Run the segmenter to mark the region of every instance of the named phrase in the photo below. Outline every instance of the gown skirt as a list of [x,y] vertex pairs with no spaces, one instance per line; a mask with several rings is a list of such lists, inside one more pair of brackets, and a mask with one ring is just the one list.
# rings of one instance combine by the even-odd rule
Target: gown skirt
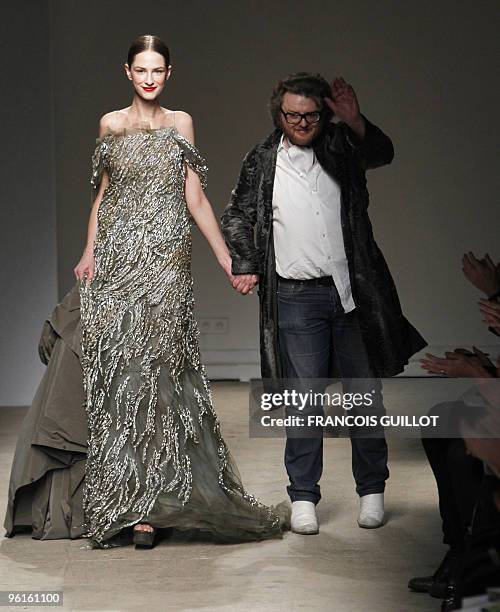
[[[29,524],[34,502],[33,478],[38,484],[37,514],[44,513],[51,495],[56,505],[49,523],[41,518],[38,533],[32,513],[33,532],[44,538],[88,536],[92,547],[101,548],[118,545],[121,531],[143,521],[157,528],[196,529],[226,543],[278,537],[291,526],[289,502],[267,507],[244,489],[236,465],[223,438],[212,402],[210,388],[200,357],[191,272],[191,220],[184,194],[187,165],[198,174],[202,187],[206,187],[206,164],[196,148],[171,127],[152,129],[126,129],[122,133],[110,132],[97,141],[92,161],[93,198],[97,194],[104,169],[110,178],[98,210],[98,230],[94,246],[95,272],[91,282],[80,282],[57,308],[66,308],[69,322],[64,339],[61,328],[51,327],[55,341],[46,374],[24,424],[12,472],[6,528],[11,535],[16,525]],[[55,414],[47,425],[50,445],[39,447],[35,441],[45,431],[36,424],[48,418],[47,386],[58,389]],[[72,425],[65,436],[63,410]],[[71,396],[71,412],[65,403],[66,390]],[[61,474],[59,487],[53,482],[59,468]],[[72,376],[62,375],[62,367],[72,371]],[[40,464],[38,480],[32,469]]]

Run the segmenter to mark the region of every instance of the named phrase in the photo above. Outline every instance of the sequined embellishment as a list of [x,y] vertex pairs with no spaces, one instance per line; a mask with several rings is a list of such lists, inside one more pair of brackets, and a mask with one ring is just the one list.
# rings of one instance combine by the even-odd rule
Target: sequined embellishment
[[125,134],[109,134],[97,141],[92,160],[91,188],[95,199],[105,169],[110,179],[98,209],[98,229],[94,247],[95,273],[92,283],[81,283],[82,361],[89,430],[89,445],[85,482],[84,505],[89,537],[94,547],[108,547],[113,535],[149,516],[163,517],[189,505],[200,469],[199,448],[209,426],[213,443],[219,489],[250,518],[253,512],[263,534],[279,530],[280,517],[271,509],[263,505],[244,490],[229,455],[212,403],[209,385],[200,357],[191,277],[191,221],[184,194],[186,163],[195,170],[205,189],[207,166],[197,150],[173,128],[142,130]]

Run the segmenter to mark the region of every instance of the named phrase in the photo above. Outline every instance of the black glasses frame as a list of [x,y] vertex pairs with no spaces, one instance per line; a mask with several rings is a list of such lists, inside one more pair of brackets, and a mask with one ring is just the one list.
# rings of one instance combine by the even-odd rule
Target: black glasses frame
[[[303,118],[308,125],[317,124],[321,119],[322,111],[314,111],[306,113],[289,112],[285,112],[281,107],[280,110],[285,119],[286,122],[291,125],[299,125],[302,121]],[[311,115],[317,116],[317,118],[313,120],[310,119]],[[288,117],[294,117],[295,121],[290,121]],[[299,121],[296,121],[297,117]]]

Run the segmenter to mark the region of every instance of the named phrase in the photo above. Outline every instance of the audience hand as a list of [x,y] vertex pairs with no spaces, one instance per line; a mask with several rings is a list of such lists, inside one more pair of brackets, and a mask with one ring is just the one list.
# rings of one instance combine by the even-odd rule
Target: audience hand
[[500,264],[495,265],[487,253],[483,259],[477,259],[471,251],[463,255],[462,260],[462,269],[465,276],[473,285],[488,296],[491,296],[500,290]]
[[467,356],[472,357],[476,356],[478,359],[482,367],[495,369],[495,365],[489,358],[488,354],[473,346],[472,352],[466,349],[458,348],[453,351],[455,353],[462,354]]
[[481,313],[483,316],[482,320],[490,326],[494,328],[498,332],[500,332],[500,304],[499,302],[482,298],[479,302],[479,306]]
[[[440,358],[427,352],[424,358],[420,360],[421,367],[430,373],[437,374],[441,374],[453,378],[491,378],[492,374],[485,369],[484,365],[484,360],[485,354],[476,349],[474,355],[468,353],[464,355],[464,349],[457,349],[457,351],[450,352],[446,352],[444,358]],[[477,350],[484,357],[478,356]],[[489,364],[494,365],[488,360]]]

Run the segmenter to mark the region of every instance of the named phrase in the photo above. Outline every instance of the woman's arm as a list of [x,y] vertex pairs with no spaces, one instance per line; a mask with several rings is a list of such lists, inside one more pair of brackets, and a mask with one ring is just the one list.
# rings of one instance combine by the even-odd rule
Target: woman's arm
[[[187,165],[187,172],[185,186],[185,196],[188,209],[196,224],[209,244],[213,251],[217,260],[224,270],[231,283],[233,279],[231,271],[231,258],[213,211],[212,207],[203,190],[197,173]],[[176,111],[176,127],[180,134],[194,146],[194,132],[192,119],[188,113]]]
[[[90,282],[94,275],[94,258],[93,254],[94,244],[97,232],[97,215],[99,206],[102,200],[104,191],[109,184],[108,172],[104,171],[97,195],[92,205],[87,231],[87,237],[86,242],[82,256],[74,271],[76,278],[82,280],[85,275]],[[108,116],[104,115],[100,120],[99,129],[99,138],[103,137],[110,127]]]

